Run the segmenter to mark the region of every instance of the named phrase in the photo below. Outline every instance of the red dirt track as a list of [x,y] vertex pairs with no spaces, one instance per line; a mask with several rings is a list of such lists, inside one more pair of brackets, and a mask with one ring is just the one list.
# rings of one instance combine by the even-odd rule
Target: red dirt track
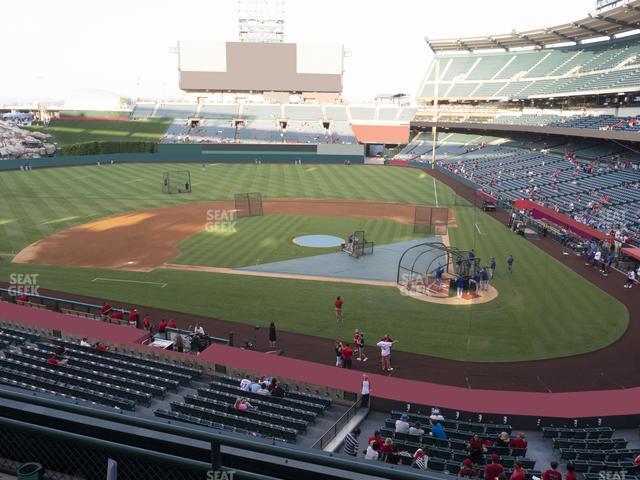
[[[624,279],[616,275],[604,278],[591,268],[585,267],[582,260],[574,256],[564,257],[558,244],[549,239],[535,240],[537,246],[625,304],[630,311],[630,322],[626,334],[611,345],[595,352],[559,359],[511,363],[467,363],[398,351],[394,352],[395,376],[435,383],[479,389],[555,392],[598,390],[625,388],[640,386],[640,326],[637,321],[640,310],[640,297],[635,289],[623,289]],[[318,207],[311,207],[310,201],[265,202],[265,211],[276,213],[296,213],[296,202],[305,203],[308,215],[329,215],[352,216],[365,215],[411,222],[413,218],[413,206],[394,206],[392,210],[384,210],[389,204],[376,204],[364,202],[312,202]],[[229,331],[234,331],[236,346],[244,339],[257,340],[258,350],[267,350],[267,332],[263,329],[255,333],[253,326],[214,319],[138,306],[142,313],[149,313],[156,322],[161,318],[173,317],[182,328],[200,322],[211,335],[226,336]],[[333,341],[299,334],[278,332],[278,346],[288,356],[328,364],[334,362]],[[181,214],[196,208],[193,218],[179,217],[186,225],[196,221],[200,230],[207,207],[216,209],[208,203],[188,206],[170,207]],[[438,172],[426,171],[451,187],[462,197],[474,203],[475,195],[473,190]],[[70,265],[67,260],[58,257],[61,253],[49,254],[48,246],[37,250],[32,262]],[[365,363],[354,361],[354,369],[379,373],[377,348],[368,346],[369,361]],[[92,299],[64,293],[41,290],[41,294],[73,298],[99,304],[105,299]],[[169,259],[176,255],[175,245],[179,240],[162,243],[162,258]],[[161,258],[144,259],[132,269],[161,264]],[[127,260],[120,256],[117,262],[90,266],[114,268],[123,268],[122,262]],[[106,232],[87,232],[84,242],[101,238]],[[506,223],[507,213],[499,211],[489,214]],[[179,231],[185,238],[195,232],[183,225]],[[125,236],[127,250],[134,237]],[[43,239],[31,247],[44,247],[41,243],[48,239]],[[62,235],[80,227],[75,227],[55,235]],[[165,228],[175,228],[168,219]],[[114,227],[113,231],[122,234],[121,227]],[[96,250],[94,243],[91,252],[94,259]],[[159,244],[154,236],[154,246]]]

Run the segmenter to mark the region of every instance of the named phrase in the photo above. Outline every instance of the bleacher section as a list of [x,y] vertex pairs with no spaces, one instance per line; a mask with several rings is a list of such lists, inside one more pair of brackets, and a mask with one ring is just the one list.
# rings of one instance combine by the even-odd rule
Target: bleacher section
[[[434,98],[436,82],[438,84],[438,96],[442,99],[475,99],[479,100],[496,99],[506,100],[514,98],[551,97],[558,95],[631,92],[640,90],[640,34],[623,38],[590,44],[522,51],[478,52],[454,54],[438,53],[428,68],[427,74],[418,94],[419,99],[429,101]],[[440,79],[436,79],[436,67],[435,62],[439,62]]]

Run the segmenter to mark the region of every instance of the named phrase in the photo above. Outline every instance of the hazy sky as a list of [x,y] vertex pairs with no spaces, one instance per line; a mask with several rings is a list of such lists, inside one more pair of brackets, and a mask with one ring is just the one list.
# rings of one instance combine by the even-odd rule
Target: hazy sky
[[[127,96],[161,98],[180,97],[177,81],[177,55],[171,51],[178,40],[237,40],[237,0],[116,0],[94,2],[83,0],[21,0],[2,2],[2,42],[0,49],[0,99],[64,99],[84,89],[104,90]],[[455,1],[417,0],[288,0],[285,33],[287,42],[343,44],[350,53],[345,62],[344,96],[350,101],[371,100],[376,93],[416,93],[430,56],[424,37],[437,38],[507,33],[513,29],[522,30],[550,26],[582,18],[595,9],[595,0],[459,0]]]

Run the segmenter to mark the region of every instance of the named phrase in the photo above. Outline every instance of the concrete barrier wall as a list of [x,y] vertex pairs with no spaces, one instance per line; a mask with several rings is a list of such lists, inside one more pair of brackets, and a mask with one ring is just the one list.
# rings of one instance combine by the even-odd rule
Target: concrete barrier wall
[[[364,163],[363,147],[358,145],[360,153],[356,153],[358,149],[337,149],[333,152],[327,151],[322,153],[310,151],[308,146],[302,145],[297,148],[293,145],[284,151],[271,151],[264,149],[265,145],[254,145],[255,149],[248,149],[246,144],[242,144],[242,149],[235,150],[203,150],[203,145],[197,144],[160,144],[156,153],[130,153],[108,154],[77,156],[57,156],[26,160],[22,159],[0,161],[0,170],[14,170],[18,169],[27,162],[31,164],[33,168],[74,166],[86,165],[107,164],[113,161],[118,163],[254,163],[257,159],[264,163],[293,163],[298,159],[304,163],[327,164],[340,164],[349,159],[353,164]],[[343,144],[336,147],[351,147]]]

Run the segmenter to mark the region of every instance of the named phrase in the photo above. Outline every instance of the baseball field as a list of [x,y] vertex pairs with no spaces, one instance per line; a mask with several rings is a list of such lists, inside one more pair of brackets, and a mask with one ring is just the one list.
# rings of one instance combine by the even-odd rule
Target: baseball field
[[[397,349],[457,360],[503,362],[552,358],[589,352],[609,345],[623,334],[628,324],[628,312],[623,305],[529,242],[455,195],[451,189],[420,170],[374,166],[286,165],[207,165],[203,171],[199,165],[127,164],[0,172],[0,281],[9,282],[13,273],[36,273],[40,287],[134,304],[208,316],[251,325],[276,322],[280,330],[327,338],[351,338],[354,327],[363,329],[371,340],[387,333],[399,340]],[[454,217],[448,231],[450,244],[462,249],[473,248],[483,261],[494,255],[499,265],[493,284],[500,294],[495,300],[481,305],[459,306],[430,304],[401,295],[396,287],[259,276],[235,275],[221,272],[167,269],[165,263],[207,267],[236,268],[317,255],[318,251],[294,245],[290,240],[297,235],[326,234],[344,237],[357,229],[364,229],[377,246],[421,238],[412,231],[410,207],[415,204],[449,207]],[[262,217],[239,219],[227,230],[208,229],[212,207],[230,205],[234,193],[259,191],[272,210]],[[169,195],[161,192],[162,172],[173,170],[190,170],[193,193]],[[332,300],[339,294],[345,299],[345,323],[336,325]],[[506,257],[515,257],[513,275],[506,272]],[[27,263],[11,263],[15,255],[27,259]]]

